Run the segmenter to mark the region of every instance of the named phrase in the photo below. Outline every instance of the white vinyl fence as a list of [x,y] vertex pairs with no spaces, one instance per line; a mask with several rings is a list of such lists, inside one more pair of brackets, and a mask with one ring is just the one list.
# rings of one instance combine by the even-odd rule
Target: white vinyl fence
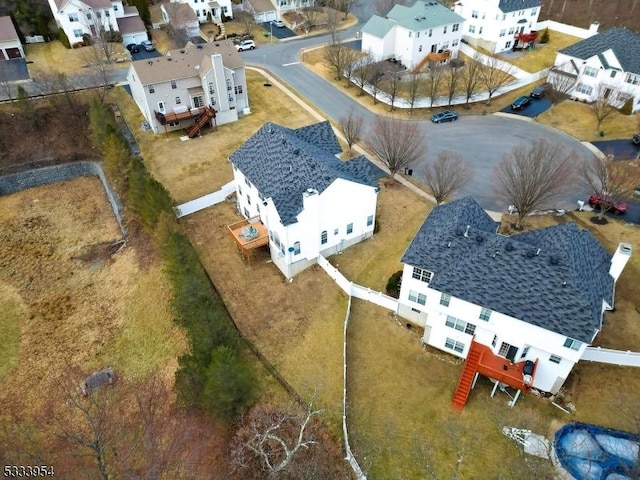
[[640,353],[636,352],[624,351],[609,349],[598,347],[587,347],[581,359],[584,360],[617,365],[640,367]]
[[546,20],[537,23],[536,30],[541,31],[547,28],[552,31],[550,35],[553,35],[553,31],[577,37],[583,39],[590,37],[598,33],[599,23],[593,23],[589,29],[582,28],[550,20]]
[[196,212],[219,203],[223,202],[226,198],[228,196],[235,191],[235,182],[231,181],[223,186],[219,190],[180,205],[175,207],[176,217],[179,218]]

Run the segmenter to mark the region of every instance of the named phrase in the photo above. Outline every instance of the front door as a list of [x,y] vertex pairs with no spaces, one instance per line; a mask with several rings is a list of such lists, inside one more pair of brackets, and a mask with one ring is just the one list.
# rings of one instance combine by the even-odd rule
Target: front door
[[506,358],[512,362],[514,362],[518,351],[518,348],[511,345],[503,341],[499,350],[498,355],[502,356]]
[[165,108],[165,103],[163,102],[158,102],[157,106],[160,113],[164,114],[166,113]]
[[604,92],[604,96],[603,94],[604,99],[608,99],[608,97],[609,97],[611,93],[611,89],[610,88],[606,88]]

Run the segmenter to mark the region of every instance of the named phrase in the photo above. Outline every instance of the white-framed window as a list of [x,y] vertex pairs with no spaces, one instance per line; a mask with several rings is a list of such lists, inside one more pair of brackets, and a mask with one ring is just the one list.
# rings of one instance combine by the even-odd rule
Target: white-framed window
[[252,185],[251,182],[247,179],[249,178],[245,177],[245,183],[250,189]]
[[105,11],[105,17],[109,18],[110,17],[110,13],[109,11]]
[[431,29],[429,29],[428,33],[428,37],[432,37],[432,34],[433,30]]
[[170,83],[172,89],[177,89],[177,85],[176,80],[171,80]]
[[447,50],[449,47],[449,42],[447,41],[442,44],[442,48],[443,50]]
[[231,79],[227,79],[226,81],[227,89],[228,91],[232,91],[232,83]]
[[440,305],[446,306],[448,307],[450,303],[451,296],[450,295],[446,293],[442,293],[441,296],[440,301]]
[[482,308],[479,317],[479,319],[485,321],[489,321],[492,312],[490,309],[483,307]]
[[250,205],[252,204],[251,199],[251,198],[248,194],[247,197],[247,204]]
[[421,52],[422,52],[422,47],[423,49],[422,45],[419,45],[418,51]]
[[495,347],[497,344],[497,337],[495,334],[492,341],[492,347],[496,348]]
[[235,93],[236,95],[241,94],[243,93],[243,89],[242,85],[239,85],[235,86]]
[[535,8],[534,7],[531,11],[530,15],[533,16],[535,16],[537,12],[537,9]]
[[617,71],[613,70],[612,70],[610,74],[610,78],[615,78],[615,77],[617,73]]
[[628,73],[627,77],[625,81],[625,82],[630,84],[633,85],[640,85],[640,75],[639,75],[632,73]]
[[328,241],[328,235],[326,230],[321,232],[321,244],[323,245],[327,243]]
[[334,230],[334,236],[337,236],[339,233],[339,229],[337,228],[335,229]]
[[374,220],[374,216],[373,215],[369,215],[367,218],[367,222],[366,225],[369,226],[373,225]]
[[456,32],[459,31],[459,25],[461,24],[453,24],[452,28],[452,32]]
[[483,26],[480,26],[479,29],[478,34],[482,34],[483,30]]
[[502,17],[502,21],[506,20],[506,14],[503,14]]
[[469,335],[473,335],[475,332],[476,326],[472,324],[456,318],[451,316],[447,316],[445,323],[446,326]]
[[419,38],[420,36],[420,31],[416,32],[416,38]]
[[471,16],[472,18],[476,18],[477,19],[479,15],[479,12],[477,10],[473,10]]
[[506,35],[506,31],[507,30],[504,29],[500,30],[499,35],[500,37],[504,37]]
[[580,93],[582,93],[586,95],[591,95],[593,88],[590,86],[580,83],[576,86],[576,91]]
[[476,27],[473,25],[469,25],[469,33],[473,33],[472,34],[476,32]]
[[515,33],[515,27],[510,27],[508,31],[509,36],[510,35]]
[[423,282],[428,283],[432,280],[433,273],[425,269],[420,268],[418,267],[414,267],[413,270],[412,274],[412,278],[419,280]]
[[452,42],[452,47],[458,46],[459,44],[459,39],[454,39]]
[[553,354],[551,354],[549,358],[549,361],[556,364],[560,364],[562,359],[560,356]]
[[597,77],[598,73],[599,70],[597,68],[589,66],[585,66],[584,70],[584,74],[591,77]]
[[353,231],[353,223],[348,223],[346,227],[346,232],[347,234],[351,234]]
[[501,346],[498,352],[498,355],[506,358],[506,357],[511,349],[512,347],[513,346],[505,342],[503,342],[502,341]]
[[409,294],[409,300],[424,306],[426,303],[427,298],[425,294],[420,293],[410,289]]
[[116,10],[116,13],[119,9],[118,5],[117,4],[113,4],[113,8],[115,12]]
[[[72,22],[77,22],[79,21],[79,17],[77,12],[72,12],[68,14],[69,21]],[[75,31],[74,32],[75,34]]]
[[214,83],[209,81],[208,86],[209,95],[215,95],[215,92]]
[[73,29],[74,37],[77,38],[82,38],[83,34],[83,33],[82,29],[75,29],[74,31]]
[[446,34],[447,32],[447,25],[444,25],[443,30],[443,34]]
[[505,48],[510,48],[512,45],[512,41],[507,41],[505,44]]
[[299,255],[301,251],[301,249],[300,242],[298,241],[293,244],[293,254],[295,255]]
[[238,185],[238,194],[241,195],[242,195],[243,191],[242,193],[242,189],[240,185]]
[[193,108],[199,108],[204,107],[204,101],[202,96],[200,95],[192,97]]
[[247,218],[251,217],[250,216],[249,212],[246,207],[243,209],[245,217]]
[[201,16],[200,11],[201,10],[196,10],[195,12],[197,17],[200,17]]
[[408,37],[411,38],[412,38],[412,31],[409,31],[408,33]]
[[461,353],[464,351],[465,345],[465,344],[456,340],[450,338],[446,338],[445,344],[445,348]]
[[175,97],[175,101],[176,105],[182,104],[181,103],[181,98],[179,97]]
[[526,357],[528,353],[530,347],[529,346],[525,346],[522,351],[521,356],[520,358],[522,359]]
[[582,345],[582,342],[573,339],[569,337],[567,337],[563,345],[563,346],[571,349],[576,351],[580,349]]

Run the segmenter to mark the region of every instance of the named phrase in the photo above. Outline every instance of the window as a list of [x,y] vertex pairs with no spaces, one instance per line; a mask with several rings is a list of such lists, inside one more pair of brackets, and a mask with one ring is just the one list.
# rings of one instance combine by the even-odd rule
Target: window
[[420,32],[418,32],[420,31],[416,32],[416,38],[419,38],[420,36]]
[[459,25],[461,24],[454,24],[452,27],[452,32],[456,32],[459,31]]
[[585,75],[593,77],[597,77],[598,73],[598,69],[594,67],[586,66],[585,65],[584,73]]
[[470,335],[474,334],[476,327],[475,325],[471,324],[459,319],[455,318],[451,316],[447,316],[445,324],[448,327],[465,333]]
[[419,45],[418,51],[421,52],[422,52],[422,47],[423,49],[422,45]]
[[471,16],[473,18],[478,18],[479,15],[477,10],[473,10]]
[[412,38],[412,31],[409,31],[408,36],[410,38]]
[[459,39],[454,39],[452,42],[452,47],[458,46],[459,42]]
[[180,123],[179,121],[173,121],[175,122],[171,122],[167,125],[170,127],[177,127],[181,124]]
[[528,353],[529,349],[529,346],[525,346],[523,350],[520,359],[525,358]]
[[242,195],[243,191],[242,193],[242,189],[240,185],[238,185],[238,194],[241,195]]
[[630,84],[633,85],[640,85],[640,75],[632,74],[634,73],[629,73],[625,82]]
[[196,96],[192,98],[193,107],[195,108],[199,108],[204,107],[204,103],[203,98],[202,96]]
[[502,21],[506,20],[506,14],[503,14],[502,17]]
[[251,182],[249,181],[247,177],[245,177],[245,184],[250,187],[252,186]]
[[242,85],[239,85],[235,86],[235,93],[236,95],[241,94],[243,93],[243,89]]
[[242,209],[244,210],[244,214],[246,218],[249,218],[250,217],[249,210],[248,212],[247,208]]
[[430,282],[431,279],[433,274],[429,271],[416,267],[413,268],[412,278],[417,279],[421,281],[426,283]]
[[461,353],[464,351],[465,345],[462,343],[450,338],[446,338],[445,344],[445,348]]
[[507,41],[505,44],[505,48],[510,48],[512,44],[512,41]]
[[440,305],[447,306],[449,306],[451,297],[449,294],[443,293],[441,295],[440,301]]
[[515,32],[515,27],[510,27],[508,33],[510,35],[514,34]]
[[232,91],[232,83],[231,79],[227,79],[226,82],[227,86],[227,90],[230,91]]
[[176,105],[177,105],[181,104],[181,100],[180,97],[175,97],[175,101]]
[[497,343],[497,337],[495,334],[492,341],[492,347],[495,347]]
[[294,243],[293,248],[293,254],[295,255],[299,255],[301,250],[300,246],[300,242],[298,241]]
[[369,226],[373,225],[374,220],[374,216],[373,215],[369,215],[367,218],[367,222],[366,225]]
[[409,292],[409,300],[416,303],[420,304],[424,306],[426,303],[427,298],[425,294],[419,293],[415,291],[411,290]]
[[83,31],[80,29],[76,29],[73,31],[75,39],[76,38],[81,38],[83,35]]
[[114,11],[118,11],[119,8],[117,4],[113,4],[113,7]]
[[549,361],[553,363],[560,364],[561,362],[561,357],[557,355],[551,354],[553,355],[550,355]]
[[447,41],[442,44],[442,48],[443,50],[447,50],[449,47],[449,42]]
[[326,244],[328,240],[327,232],[326,230],[322,232],[321,233],[321,243],[322,245]]
[[476,32],[476,27],[473,25],[469,25],[469,33],[473,33],[472,34]]
[[612,72],[611,70],[610,77],[611,78],[615,78],[617,71],[613,70]]
[[195,12],[197,17],[201,16],[200,14],[200,10],[196,10]]
[[502,342],[501,346],[498,352],[498,355],[504,357],[506,357],[508,353],[512,346],[509,344],[505,342]]
[[[75,13],[69,13],[68,17],[70,22],[78,22],[79,20],[78,14],[74,12]],[[75,30],[74,33],[75,35]]]
[[232,93],[230,91],[228,94],[228,100],[229,102],[233,102],[234,101],[234,97]]
[[489,321],[492,311],[489,309],[483,307],[481,310],[479,317],[480,320]]
[[109,11],[105,11],[105,17],[108,17],[106,18],[110,17],[110,13]]
[[151,94],[155,93],[155,89],[154,85],[148,85],[148,90],[150,94]]
[[348,225],[347,223],[346,232],[347,234],[351,234],[353,231],[353,223],[349,223]]
[[177,84],[175,80],[171,80],[170,85],[171,83],[171,88],[173,89],[177,89]]
[[571,349],[576,351],[580,349],[583,343],[568,337],[567,338],[564,343],[563,346]]
[[433,36],[432,35],[432,29],[429,29],[428,34],[429,37]]
[[506,35],[506,31],[507,30],[503,29],[501,30],[500,31],[499,36],[502,37]]
[[537,10],[538,9],[534,8],[531,10],[531,14],[529,15],[534,16],[535,16],[537,12]]
[[576,86],[576,91],[587,95],[591,95],[593,88],[587,85],[580,83]]
[[251,205],[251,198],[248,194],[247,196],[247,201],[248,205]]
[[443,28],[443,34],[446,34],[447,32],[447,26],[446,24]]
[[210,96],[211,95],[215,95],[214,83],[213,82],[209,82],[208,87]]
[[483,30],[483,26],[480,26],[479,28],[479,32],[477,33],[482,34]]
[[336,228],[335,230],[334,228],[334,235],[338,235],[339,231],[340,230]]
[[421,310],[412,307],[411,310],[412,311],[419,314],[421,313]]

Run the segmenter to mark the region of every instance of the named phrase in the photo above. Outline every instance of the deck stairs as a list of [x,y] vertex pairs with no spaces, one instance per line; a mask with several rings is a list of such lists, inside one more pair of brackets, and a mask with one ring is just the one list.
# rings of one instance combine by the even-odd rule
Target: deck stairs
[[476,347],[477,343],[473,342],[472,343],[465,362],[463,371],[459,379],[459,381],[453,397],[452,406],[453,410],[460,412],[466,403],[470,393],[477,368],[482,356],[482,350]]
[[197,136],[204,125],[208,122],[215,117],[215,110],[211,107],[206,107],[203,113],[200,114],[197,118],[194,124],[187,130],[187,134],[189,138],[193,138]]
[[419,72],[424,66],[428,62],[438,62],[448,60],[451,56],[451,50],[445,50],[438,53],[432,52],[426,55],[416,66],[413,71],[413,73]]

